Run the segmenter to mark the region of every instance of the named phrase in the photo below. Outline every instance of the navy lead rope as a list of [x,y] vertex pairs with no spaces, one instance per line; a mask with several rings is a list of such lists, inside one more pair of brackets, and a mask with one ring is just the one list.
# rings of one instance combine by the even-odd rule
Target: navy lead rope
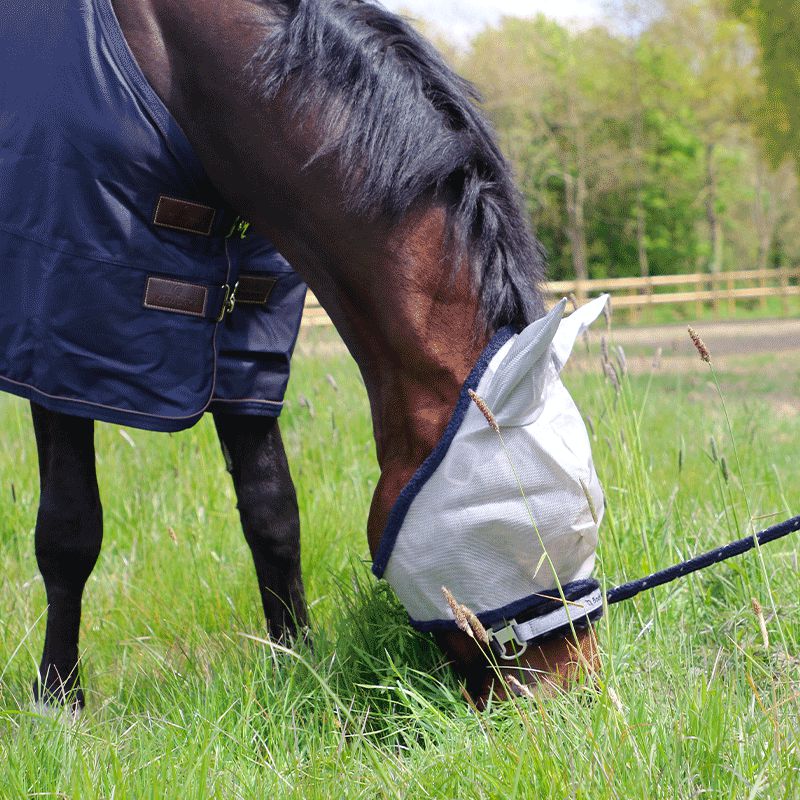
[[712,565],[740,555],[754,548],[757,540],[759,545],[764,545],[777,540],[800,530],[800,516],[796,516],[784,522],[761,531],[753,536],[751,535],[668,568],[661,570],[643,578],[610,589],[606,594],[606,602],[610,605],[632,598],[640,593],[670,582]]

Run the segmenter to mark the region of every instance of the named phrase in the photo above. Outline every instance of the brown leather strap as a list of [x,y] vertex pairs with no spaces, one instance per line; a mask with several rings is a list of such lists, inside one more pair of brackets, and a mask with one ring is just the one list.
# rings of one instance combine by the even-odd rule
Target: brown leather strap
[[211,236],[217,212],[215,208],[195,202],[171,197],[166,195],[160,195],[156,204],[153,216],[153,224],[157,226],[204,236]]
[[210,286],[157,276],[148,276],[145,287],[143,306],[148,309],[183,314],[217,321],[221,316],[230,296],[230,286]]
[[236,292],[236,304],[262,305],[266,305],[273,289],[277,282],[277,278],[272,276],[266,276],[262,274],[242,272],[239,276],[238,284]]

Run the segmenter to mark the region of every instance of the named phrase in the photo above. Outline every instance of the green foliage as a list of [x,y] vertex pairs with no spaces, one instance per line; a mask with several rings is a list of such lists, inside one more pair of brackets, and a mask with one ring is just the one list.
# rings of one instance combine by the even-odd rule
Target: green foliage
[[787,157],[793,159],[800,169],[800,2],[796,0],[732,0],[731,4],[734,11],[751,26],[760,45],[760,62],[766,91],[753,116],[756,128],[765,141],[774,166],[779,166]]
[[[615,16],[608,26],[574,31],[542,16],[530,19],[506,18],[499,27],[486,30],[474,39],[468,52],[450,57],[481,89],[485,107],[499,131],[502,146],[512,160],[534,225],[550,255],[550,278],[624,276],[763,267],[800,258],[800,199],[796,176],[779,167],[789,145],[785,143],[770,164],[762,155],[759,135],[769,129],[790,132],[789,116],[800,115],[800,98],[791,101],[790,88],[800,93],[799,13],[784,25],[787,4],[766,0],[748,15],[763,27],[770,25],[793,37],[790,47],[774,44],[762,60],[767,89],[762,85],[756,48],[748,30],[716,0],[665,0],[660,4],[621,0],[609,4]],[[764,102],[779,110],[770,82],[773,69],[781,73],[780,91],[786,106],[784,123],[763,112]],[[782,12],[766,13],[766,5],[782,5]]]

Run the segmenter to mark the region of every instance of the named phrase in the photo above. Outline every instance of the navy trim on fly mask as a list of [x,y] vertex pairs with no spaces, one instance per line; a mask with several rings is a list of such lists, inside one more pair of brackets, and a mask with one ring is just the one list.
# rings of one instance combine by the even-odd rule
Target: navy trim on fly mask
[[[485,628],[490,628],[500,623],[513,619],[521,623],[563,607],[564,603],[561,598],[557,588],[525,597],[501,608],[475,614]],[[562,590],[567,601],[575,601],[585,597],[600,586],[598,581],[590,578],[563,584]],[[452,631],[459,629],[453,619],[434,620],[422,622],[410,619],[411,626],[421,632]],[[603,607],[572,621],[577,628],[597,620],[603,615]],[[569,628],[569,624],[548,632],[534,641],[544,640],[552,637]]]
[[477,388],[492,359],[517,331],[510,325],[498,330],[482,354],[462,387],[456,407],[443,435],[432,452],[414,474],[397,499],[390,512],[372,567],[373,572],[379,579],[383,576],[407,513],[412,503],[426,482],[440,465],[463,421],[471,402],[469,391]]

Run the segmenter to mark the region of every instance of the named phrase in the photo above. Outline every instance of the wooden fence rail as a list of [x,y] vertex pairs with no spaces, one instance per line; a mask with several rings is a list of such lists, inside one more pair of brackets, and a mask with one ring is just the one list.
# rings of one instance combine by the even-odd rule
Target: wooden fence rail
[[[725,303],[728,313],[734,313],[737,300],[756,300],[762,308],[766,307],[767,297],[781,298],[783,313],[789,314],[789,297],[800,297],[800,267],[789,268],[655,276],[644,278],[614,278],[549,282],[543,287],[548,304],[553,304],[563,297],[573,294],[578,302],[605,292],[612,294],[614,309],[627,309],[634,318],[644,309],[665,304],[679,305],[694,304],[698,316],[704,303],[710,303],[715,311],[720,311],[720,303]],[[302,323],[307,326],[326,326],[332,323],[313,294],[308,292]]]

